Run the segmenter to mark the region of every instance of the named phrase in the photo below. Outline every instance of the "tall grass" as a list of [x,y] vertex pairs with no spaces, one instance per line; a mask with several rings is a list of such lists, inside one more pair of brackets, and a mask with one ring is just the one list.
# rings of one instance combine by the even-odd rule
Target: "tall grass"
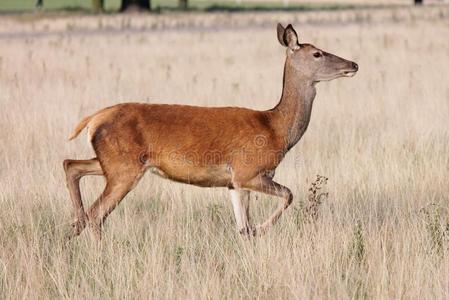
[[[64,158],[90,158],[93,152],[84,135],[70,143],[66,138],[80,118],[105,106],[127,101],[178,103],[214,106],[234,105],[260,109],[273,108],[280,96],[285,50],[277,44],[274,28],[250,27],[238,30],[125,32],[121,34],[67,34],[2,38],[0,53],[0,298],[87,298],[91,299],[180,298],[301,298],[415,298],[449,298],[449,258],[447,232],[449,189],[449,88],[447,82],[449,58],[449,22],[422,22],[304,26],[297,28],[302,42],[310,42],[326,50],[359,63],[360,70],[356,77],[319,84],[310,126],[303,139],[287,156],[277,171],[276,180],[292,189],[295,197],[293,205],[267,235],[247,241],[236,233],[229,196],[225,189],[203,189],[170,182],[147,175],[108,219],[101,245],[95,245],[85,233],[68,245],[63,239],[71,219],[72,208],[65,186],[62,162]],[[326,175],[325,191],[314,211],[319,217],[298,223],[298,212],[310,203],[309,190],[317,174]],[[253,220],[260,222],[275,208],[279,199],[253,194],[251,206]],[[103,179],[96,177],[87,177],[81,181],[84,204],[88,206],[103,189]]]

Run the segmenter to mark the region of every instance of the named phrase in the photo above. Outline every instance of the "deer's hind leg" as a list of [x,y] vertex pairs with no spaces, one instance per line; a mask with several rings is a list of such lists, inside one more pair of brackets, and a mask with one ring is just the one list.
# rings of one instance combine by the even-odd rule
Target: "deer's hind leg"
[[86,217],[81,197],[79,182],[82,177],[86,175],[103,175],[103,171],[97,158],[94,158],[89,160],[69,160],[71,159],[64,160],[63,164],[66,175],[66,181],[72,203],[74,208],[74,212],[75,220],[72,224],[73,232],[69,238],[79,235],[86,226]]
[[105,173],[106,181],[106,185],[104,190],[100,196],[91,206],[87,212],[88,223],[94,238],[97,240],[101,240],[101,229],[103,224],[107,217],[122,200],[136,185],[144,173],[146,169],[140,165],[122,161],[114,168],[108,168]]

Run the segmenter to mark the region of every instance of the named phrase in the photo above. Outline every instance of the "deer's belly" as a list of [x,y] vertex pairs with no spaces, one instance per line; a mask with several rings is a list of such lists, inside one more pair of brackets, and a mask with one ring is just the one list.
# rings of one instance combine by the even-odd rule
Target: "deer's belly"
[[232,177],[230,169],[227,165],[209,165],[205,166],[185,165],[181,165],[177,167],[170,166],[166,167],[162,166],[155,167],[155,166],[149,168],[150,172],[161,177],[175,181],[199,186],[206,187],[225,187],[232,186]]

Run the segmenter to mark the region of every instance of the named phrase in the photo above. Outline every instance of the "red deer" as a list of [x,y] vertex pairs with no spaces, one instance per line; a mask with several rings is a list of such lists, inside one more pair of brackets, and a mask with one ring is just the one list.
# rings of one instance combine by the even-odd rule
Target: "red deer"
[[[97,157],[87,160],[64,160],[64,166],[68,188],[75,211],[72,236],[79,235],[88,224],[95,238],[100,239],[102,225],[106,218],[120,202],[136,185],[147,170],[171,180],[203,187],[225,187],[230,190],[237,226],[240,233],[254,235],[263,233],[278,220],[285,209],[292,203],[293,195],[289,189],[273,180],[275,170],[287,152],[301,139],[309,124],[313,101],[316,94],[315,83],[355,75],[358,70],[357,64],[321,50],[310,44],[300,44],[294,28],[290,24],[285,28],[278,23],[277,34],[280,45],[287,47],[281,99],[275,107],[266,111],[260,111],[237,107],[201,107],[181,105],[126,103],[105,108],[83,119],[76,128],[69,140],[75,139],[84,128],[88,127],[88,136]],[[249,220],[249,191],[264,193],[282,198],[280,205],[264,223],[253,228]],[[86,175],[100,175],[105,177],[106,185],[103,192],[86,213],[80,196],[79,179]]]

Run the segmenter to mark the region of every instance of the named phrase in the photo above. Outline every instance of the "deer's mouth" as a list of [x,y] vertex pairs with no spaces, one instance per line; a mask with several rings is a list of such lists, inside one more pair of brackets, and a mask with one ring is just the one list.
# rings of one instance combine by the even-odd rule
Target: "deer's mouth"
[[345,69],[342,70],[341,75],[345,77],[352,77],[356,74],[359,69],[359,65],[354,62],[350,62],[350,66]]
[[347,77],[353,77],[357,72],[357,70],[347,70],[349,71],[344,71],[340,74],[342,74],[342,76]]

